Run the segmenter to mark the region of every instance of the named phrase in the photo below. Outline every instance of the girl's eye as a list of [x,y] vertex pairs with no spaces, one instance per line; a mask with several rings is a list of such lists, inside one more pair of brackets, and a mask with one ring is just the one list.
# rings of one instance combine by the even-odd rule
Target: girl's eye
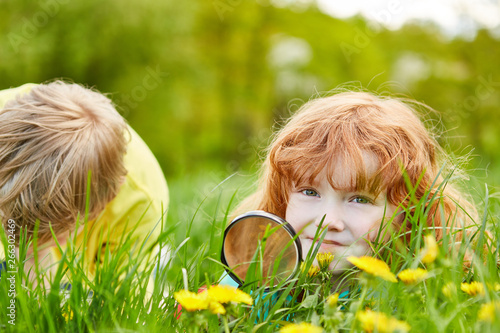
[[352,198],[352,200],[353,202],[363,204],[368,204],[372,202],[371,200],[365,197],[359,196]]
[[317,192],[315,190],[311,189],[306,189],[302,191],[303,194],[307,196],[319,196]]

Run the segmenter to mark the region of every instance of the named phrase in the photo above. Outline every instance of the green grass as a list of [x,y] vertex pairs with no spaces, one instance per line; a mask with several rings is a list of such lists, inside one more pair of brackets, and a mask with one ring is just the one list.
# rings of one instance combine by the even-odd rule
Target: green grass
[[[218,185],[224,179],[216,179],[207,183],[202,176],[169,183],[171,202],[165,230],[160,238],[162,247],[171,246],[171,257],[165,266],[159,265],[160,257],[143,271],[138,269],[140,262],[133,257],[126,266],[120,264],[121,258],[129,256],[131,242],[125,239],[115,254],[106,253],[94,280],[88,280],[82,273],[81,261],[77,254],[67,253],[52,279],[50,289],[27,281],[20,263],[16,274],[3,274],[0,283],[0,331],[13,332],[177,332],[191,331],[274,332],[288,322],[307,322],[323,327],[325,332],[339,332],[362,331],[358,318],[362,310],[368,308],[407,323],[411,326],[411,332],[500,332],[500,320],[496,319],[491,323],[479,320],[478,314],[482,305],[491,301],[499,301],[499,292],[495,290],[495,284],[500,283],[497,267],[500,229],[496,224],[499,209],[496,195],[486,195],[484,199],[486,209],[477,222],[479,227],[471,243],[465,242],[455,250],[448,250],[453,235],[447,235],[439,245],[439,255],[433,263],[425,265],[418,261],[423,246],[422,235],[432,232],[424,228],[416,227],[411,241],[407,242],[397,235],[392,235],[391,240],[384,244],[374,245],[374,250],[381,259],[392,258],[391,270],[395,274],[406,268],[426,268],[430,275],[423,281],[409,287],[402,282],[392,283],[365,273],[348,272],[340,285],[331,281],[325,271],[313,278],[302,274],[272,290],[265,297],[263,288],[247,289],[254,300],[254,306],[234,305],[228,306],[228,314],[223,316],[212,315],[208,310],[179,314],[173,293],[186,288],[195,293],[201,286],[215,284],[225,270],[220,261],[221,236],[230,214],[252,183],[253,177],[236,176]],[[480,243],[486,244],[487,250],[482,257],[474,258],[472,270],[463,270],[462,259],[467,247]],[[486,286],[484,295],[471,296],[460,290],[462,282],[478,281]],[[347,287],[351,293],[332,308],[325,303],[329,295]],[[424,202],[417,202],[413,207],[417,213],[407,222],[417,226],[427,213]],[[71,276],[72,290],[64,291],[59,288],[65,274]],[[8,310],[11,300],[15,300],[15,326],[9,323]],[[153,294],[147,295],[148,281],[151,275],[155,276]],[[448,297],[443,292],[443,287],[451,282],[452,291]],[[11,281],[15,281],[15,297],[9,294]],[[493,236],[493,241],[487,242],[486,228]],[[312,265],[310,258],[305,265]],[[500,314],[497,307],[495,318]]]

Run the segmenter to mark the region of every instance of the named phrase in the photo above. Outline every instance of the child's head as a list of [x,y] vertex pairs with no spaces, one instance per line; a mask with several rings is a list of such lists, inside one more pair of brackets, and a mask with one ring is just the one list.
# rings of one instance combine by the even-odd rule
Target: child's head
[[[269,148],[267,157],[264,164],[260,190],[250,200],[256,208],[270,212],[284,218],[301,233],[304,250],[307,254],[318,225],[325,214],[324,226],[329,227],[320,251],[333,252],[337,257],[349,255],[363,256],[370,249],[365,239],[373,240],[383,220],[390,220],[394,213],[393,225],[400,225],[405,217],[398,206],[407,207],[411,206],[409,192],[403,173],[407,175],[409,181],[416,189],[414,196],[418,201],[428,191],[435,192],[442,179],[439,174],[442,150],[410,106],[397,99],[379,97],[363,92],[345,92],[328,97],[315,99],[302,106],[276,135]],[[446,217],[452,214],[455,207],[451,188],[447,186],[447,192],[443,192],[442,203]],[[434,214],[437,207],[433,207],[427,222],[429,227],[442,225],[440,214]],[[333,262],[339,268],[343,268],[343,262]]]
[[[50,224],[57,235],[74,229],[78,216],[83,220],[87,208],[89,213],[89,219],[95,218],[116,194],[126,174],[122,159],[126,149],[126,139],[124,135],[127,128],[124,120],[115,109],[108,98],[97,92],[78,85],[56,81],[51,83],[35,86],[29,93],[17,96],[8,102],[0,112],[0,218],[5,224],[8,218],[15,220],[17,225],[26,229],[29,236],[33,233],[36,221],[40,221],[38,233],[39,242],[43,243],[51,238]],[[91,172],[89,191],[87,193],[87,181],[89,172]],[[89,200],[88,209],[86,205],[87,196]]]

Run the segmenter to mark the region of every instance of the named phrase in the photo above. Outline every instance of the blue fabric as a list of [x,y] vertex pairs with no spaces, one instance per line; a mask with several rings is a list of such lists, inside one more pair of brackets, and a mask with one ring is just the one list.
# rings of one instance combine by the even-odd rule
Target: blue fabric
[[1,263],[0,264],[0,277],[1,279],[2,272],[7,270],[7,266],[6,263],[8,262],[4,261]]
[[225,272],[221,279],[219,283],[221,285],[225,285],[237,288],[239,288],[239,284],[235,281],[226,273]]
[[69,291],[73,288],[72,287],[70,283],[63,283],[62,285],[61,283],[60,289],[64,291]]
[[[276,293],[274,293],[271,298],[271,299],[265,302],[264,305],[265,313],[261,314],[261,310],[258,311],[257,316],[260,319],[262,314],[262,318],[264,321],[267,317],[272,304],[274,304],[278,299],[279,295]],[[226,273],[225,272],[219,283],[221,285],[225,285],[233,287],[238,288],[241,286],[235,281]],[[288,295],[286,301],[290,302],[292,299],[292,297]],[[263,294],[263,299],[265,300],[267,296],[267,292]],[[259,298],[258,296],[254,302],[258,302]],[[289,316],[284,320],[290,320]]]

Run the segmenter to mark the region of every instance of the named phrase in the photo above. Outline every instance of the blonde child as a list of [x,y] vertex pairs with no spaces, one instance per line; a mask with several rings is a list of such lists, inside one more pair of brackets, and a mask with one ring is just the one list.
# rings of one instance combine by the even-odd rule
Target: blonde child
[[[410,236],[412,225],[409,221],[413,213],[412,206],[428,193],[435,198],[428,208],[429,212],[424,228],[424,234],[433,233],[439,241],[443,236],[443,230],[455,227],[456,240],[460,242],[461,232],[457,232],[471,223],[459,207],[465,207],[472,210],[470,202],[449,184],[443,187],[443,175],[440,171],[447,158],[445,153],[419,118],[413,106],[426,107],[417,103],[408,103],[395,98],[380,97],[366,92],[352,92],[348,91],[310,101],[301,107],[275,136],[267,151],[267,157],[263,163],[259,189],[239,206],[238,213],[250,210],[263,210],[283,218],[299,232],[304,255],[315,245],[314,237],[322,219],[327,232],[319,248],[319,252],[329,252],[335,255],[330,268],[336,276],[352,266],[345,258],[371,254],[370,242],[374,241],[379,233],[387,240],[390,236],[390,231],[384,228],[390,223],[391,230]],[[227,277],[221,283],[232,284]],[[412,187],[415,194],[409,194]]]
[[[9,223],[8,233],[15,243],[0,247],[0,261],[10,258],[11,246],[17,249],[20,234],[26,232],[30,240],[37,236],[39,265],[42,271],[47,271],[60,260],[71,234],[75,248],[84,252],[84,272],[90,279],[94,276],[97,266],[103,260],[105,251],[115,252],[123,239],[129,237],[135,245],[131,247],[131,257],[141,254],[144,263],[156,254],[156,240],[161,230],[161,222],[168,203],[168,193],[165,178],[155,158],[147,146],[135,132],[129,127],[108,98],[98,92],[76,84],[55,81],[47,84],[29,84],[0,92],[0,219],[5,227]],[[34,252],[30,246],[25,267],[26,271],[34,272]],[[38,234],[34,235],[36,222],[39,221]],[[88,223],[83,225],[86,212]],[[55,233],[57,240],[53,237],[51,229]],[[4,253],[4,248],[9,248],[8,253]]]

